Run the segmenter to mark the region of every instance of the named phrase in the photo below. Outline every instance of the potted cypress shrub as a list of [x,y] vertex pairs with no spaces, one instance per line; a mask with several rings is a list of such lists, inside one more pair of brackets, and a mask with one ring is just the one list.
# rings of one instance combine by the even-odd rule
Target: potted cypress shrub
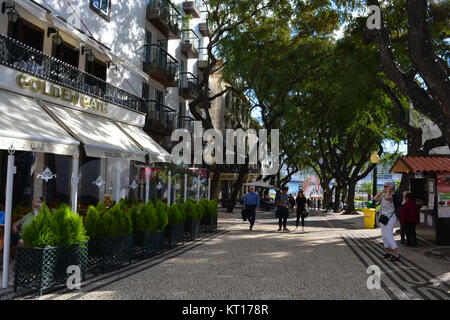
[[203,217],[205,212],[204,207],[196,203],[189,201],[183,204],[183,209],[185,213],[186,217],[185,226],[185,231],[187,236],[189,240],[194,240],[199,237],[200,229],[200,222]]
[[19,287],[31,288],[38,290],[40,295],[47,289],[59,284],[65,284],[70,274],[67,274],[67,268],[72,265],[79,266],[82,279],[84,279],[86,272],[88,260],[88,238],[82,221],[82,217],[71,211],[68,205],[64,204],[57,210],[51,213],[44,202],[39,213],[24,229],[21,235],[24,242],[24,246],[18,248],[14,277],[14,292]]
[[135,250],[139,255],[144,257],[155,254],[163,251],[165,236],[163,231],[166,226],[168,221],[167,216],[167,211],[162,203],[156,206],[155,207],[151,201],[146,204],[141,205],[139,212],[136,208],[132,208],[133,213],[135,218],[133,224],[133,230],[134,242]]
[[166,228],[166,236],[168,240],[170,246],[176,245],[181,242],[184,243],[184,226],[185,216],[183,211],[181,211],[178,204],[172,204],[167,210],[168,220],[168,224]]
[[132,220],[130,210],[127,211],[122,201],[108,210],[105,210],[105,204],[99,203],[97,207],[91,206],[88,209],[85,225],[87,234],[90,238],[89,243],[89,267],[99,267],[102,272],[107,268],[120,265],[126,262],[131,264],[133,240],[132,231]]
[[203,206],[204,211],[204,215],[201,221],[201,226],[204,230],[209,232],[213,232],[217,230],[218,203],[216,199],[212,200],[203,199],[199,201],[199,205]]

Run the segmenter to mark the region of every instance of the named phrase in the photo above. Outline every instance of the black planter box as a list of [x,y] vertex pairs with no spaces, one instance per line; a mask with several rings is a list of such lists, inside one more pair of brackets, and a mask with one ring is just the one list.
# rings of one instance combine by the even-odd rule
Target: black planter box
[[207,232],[215,232],[217,229],[217,215],[214,216],[207,217],[203,217],[200,224],[200,229]]
[[183,223],[173,226],[167,226],[166,229],[166,237],[170,246],[172,246],[176,245],[181,242],[182,243],[184,243],[184,223],[185,225],[184,221]]
[[186,238],[190,240],[194,240],[199,237],[200,229],[200,220],[190,220],[185,222],[185,232]]
[[154,255],[158,253],[162,253],[163,252],[165,237],[165,231],[148,231],[146,232],[140,232],[133,234],[134,257],[146,257]]
[[68,278],[71,274],[67,274],[67,268],[72,265],[79,266],[81,273],[81,279],[85,278],[88,261],[88,243],[82,243],[61,247],[48,247],[42,248],[20,247],[18,249],[14,273],[14,292],[16,292],[18,287],[34,289],[38,290],[41,296],[43,291],[57,285],[66,283]]
[[106,269],[120,265],[126,262],[131,263],[132,256],[133,238],[132,233],[127,235],[124,235],[107,238],[103,238],[99,239],[93,238],[89,241],[89,259],[88,268],[94,268],[99,267],[102,272]]

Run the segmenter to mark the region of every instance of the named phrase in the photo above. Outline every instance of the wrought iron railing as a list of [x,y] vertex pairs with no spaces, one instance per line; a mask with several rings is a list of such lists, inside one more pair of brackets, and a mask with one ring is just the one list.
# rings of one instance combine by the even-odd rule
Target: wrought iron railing
[[180,32],[182,32],[182,36],[181,43],[184,44],[192,44],[194,48],[198,50],[199,46],[199,38],[193,29],[184,29]]
[[178,80],[179,68],[179,62],[173,57],[159,44],[148,44],[144,45],[144,63],[155,63],[163,68],[168,71],[169,75],[169,79],[176,81]]
[[178,127],[180,128],[187,129],[190,133],[194,133],[194,123],[195,119],[193,117],[189,116],[179,116],[178,119],[179,119],[179,123]]
[[151,107],[151,111],[149,112],[150,116],[150,118],[155,120],[165,126],[171,128],[175,128],[176,126],[176,111],[173,109],[155,100],[149,100],[148,102]]
[[148,108],[144,100],[108,83],[107,82],[44,53],[28,46],[16,40],[0,34],[0,63],[7,66],[34,76],[42,78],[52,82],[111,103],[117,104],[132,110],[147,112]]
[[184,73],[180,73],[179,82],[179,87],[183,89],[189,89],[187,90],[192,91],[196,92],[197,91],[198,81],[197,77],[193,74],[189,72],[182,72]]
[[161,16],[166,19],[170,22],[171,26],[179,29],[181,25],[182,19],[181,13],[177,10],[177,8],[173,5],[171,1],[165,0],[148,0],[148,6],[152,8],[159,8],[161,13]]

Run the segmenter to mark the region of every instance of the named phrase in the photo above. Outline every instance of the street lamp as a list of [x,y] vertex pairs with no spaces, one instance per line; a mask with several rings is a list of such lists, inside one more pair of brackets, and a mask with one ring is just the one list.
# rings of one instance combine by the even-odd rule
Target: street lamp
[[375,164],[375,166],[373,170],[373,197],[375,197],[377,193],[377,163],[378,163],[380,158],[379,157],[376,151],[375,150],[372,154],[370,159],[373,164]]
[[20,16],[15,10],[15,4],[9,4],[5,2],[3,2],[1,7],[1,11],[3,14],[5,13],[7,9],[12,9],[7,12],[8,17],[8,21],[14,23],[16,23],[18,20]]

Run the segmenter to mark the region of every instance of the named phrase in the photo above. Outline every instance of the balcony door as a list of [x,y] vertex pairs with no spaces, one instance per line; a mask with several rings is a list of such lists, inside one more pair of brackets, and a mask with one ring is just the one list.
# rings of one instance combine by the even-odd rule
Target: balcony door
[[163,110],[164,112],[163,107],[164,99],[163,92],[159,90],[155,89],[155,90],[156,110],[158,114],[160,120],[164,120],[163,114],[164,115]]
[[52,56],[76,68],[78,68],[79,62],[79,50],[67,43],[63,42],[59,45],[53,45],[52,54]]
[[164,67],[165,69],[167,66],[167,59],[168,41],[166,40],[157,40],[157,42],[160,48],[158,56],[158,64]]

